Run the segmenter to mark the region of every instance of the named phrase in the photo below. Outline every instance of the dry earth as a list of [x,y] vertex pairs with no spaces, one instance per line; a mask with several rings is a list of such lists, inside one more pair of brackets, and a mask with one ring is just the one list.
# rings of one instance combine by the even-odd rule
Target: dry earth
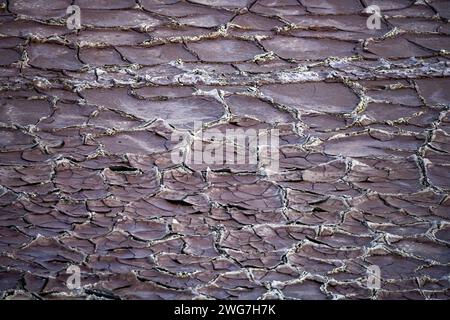
[[[54,299],[69,298],[176,299],[186,298],[253,299],[261,298],[308,299],[370,298],[381,299],[448,299],[450,294],[450,77],[450,1],[300,0],[192,0],[188,1],[166,0],[0,0],[0,297],[5,299],[34,298]],[[202,121],[208,128],[276,129],[280,131],[280,172],[268,172],[259,164],[174,165],[170,152],[180,146],[171,140],[172,133],[189,132],[194,141],[200,132],[192,130],[192,121]],[[383,17],[380,30],[367,29],[364,6],[379,4]],[[66,27],[66,7],[75,4],[81,8],[82,29],[74,32]],[[69,265],[81,266],[81,290],[69,290],[65,284]],[[382,282],[379,290],[367,288],[367,267],[380,266]]]

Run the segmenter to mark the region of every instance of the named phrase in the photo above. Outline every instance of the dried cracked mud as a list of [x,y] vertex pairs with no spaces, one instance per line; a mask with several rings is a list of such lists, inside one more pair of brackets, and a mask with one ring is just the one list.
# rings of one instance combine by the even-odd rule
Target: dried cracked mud
[[[60,0],[0,0],[0,299],[110,299],[448,299],[450,295],[450,59],[450,1],[444,0],[338,0],[235,0],[120,0],[116,1]],[[205,128],[276,129],[280,130],[280,170],[275,173],[266,170],[259,157],[256,164],[179,165],[171,161],[171,151],[191,146]],[[379,4],[383,15],[380,29],[367,29],[365,7]],[[81,7],[81,31],[66,28],[68,5]],[[70,290],[66,285],[68,266],[81,267],[81,289]],[[367,268],[374,265],[381,269],[381,288],[367,288]],[[170,138],[179,132],[188,136],[191,144],[181,146]],[[203,121],[204,128],[192,128],[193,121]]]

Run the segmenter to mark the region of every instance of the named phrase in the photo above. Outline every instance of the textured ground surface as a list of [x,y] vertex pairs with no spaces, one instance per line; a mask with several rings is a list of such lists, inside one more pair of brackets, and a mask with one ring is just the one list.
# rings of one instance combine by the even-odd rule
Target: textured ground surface
[[[450,1],[294,0],[210,0],[122,0],[118,1],[68,0],[0,0],[0,298],[63,298],[69,296],[85,298],[237,298],[241,299],[274,298],[297,299],[372,298],[448,299],[450,294],[450,111]],[[172,133],[189,129],[194,119],[218,128],[278,128],[281,133],[280,173],[269,174],[259,165],[176,166],[170,160],[170,150],[180,147],[170,140]],[[363,8],[377,3],[385,16],[380,30],[368,30]],[[73,3],[81,6],[82,31],[76,32],[65,28],[66,8]],[[366,288],[367,266],[379,265],[383,279],[380,291]],[[71,291],[65,285],[69,265],[81,266],[81,290]]]

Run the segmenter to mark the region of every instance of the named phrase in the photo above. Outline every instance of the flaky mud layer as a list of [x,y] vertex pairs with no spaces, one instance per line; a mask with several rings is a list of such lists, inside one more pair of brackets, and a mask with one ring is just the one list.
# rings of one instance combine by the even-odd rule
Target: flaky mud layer
[[[450,125],[449,2],[445,0],[423,1],[320,0],[159,1],[153,0],[90,1],[0,0],[0,297],[4,299],[32,298],[41,299],[79,298],[102,299],[346,299],[361,298],[390,299],[448,299],[450,266]],[[280,158],[278,172],[266,171],[259,155],[257,164],[176,164],[170,159],[173,149],[191,150],[203,129],[277,129],[280,133]],[[363,7],[378,4],[383,15],[380,29],[368,30]],[[74,4],[81,8],[81,31],[71,31],[66,27],[66,7]],[[68,266],[81,267],[81,289],[67,288]],[[382,278],[380,289],[367,287],[368,267],[379,266]],[[184,134],[189,142],[181,146],[172,140],[173,134]],[[203,128],[193,128],[194,120],[203,122]]]

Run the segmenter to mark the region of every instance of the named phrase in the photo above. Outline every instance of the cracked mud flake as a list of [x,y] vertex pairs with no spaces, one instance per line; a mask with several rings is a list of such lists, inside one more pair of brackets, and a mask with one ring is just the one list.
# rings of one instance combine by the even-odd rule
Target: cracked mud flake
[[6,167],[0,169],[0,180],[3,185],[17,191],[23,190],[24,191],[29,188],[29,184],[36,185],[37,191],[36,193],[38,193],[40,187],[43,187],[47,184],[52,184],[51,179],[51,174],[52,170],[51,166],[47,165],[38,166],[29,166],[13,168],[14,167]]
[[413,193],[422,189],[420,182],[420,170],[415,160],[411,157],[406,159],[384,160],[360,160],[353,165],[347,178],[347,180],[351,182],[359,188],[368,189],[380,192],[381,193],[400,193],[409,192]]
[[401,36],[394,38],[388,38],[381,41],[375,41],[368,44],[367,49],[368,52],[380,57],[389,58],[398,58],[421,57],[428,57],[433,55],[432,51],[423,47],[421,47],[413,43],[407,38]]
[[292,115],[288,113],[283,110],[279,110],[275,108],[270,104],[255,98],[246,96],[232,95],[224,99],[229,106],[232,113],[239,116],[251,116],[269,123],[279,122],[290,123],[295,121]]
[[106,196],[106,187],[100,175],[96,172],[76,168],[72,168],[61,166],[57,171],[55,181],[56,186],[60,189],[63,194],[76,200],[97,199]]
[[292,299],[292,298],[296,299],[309,300],[321,300],[326,298],[326,294],[322,292],[321,288],[322,284],[318,282],[310,280],[305,280],[303,281],[285,285],[280,285],[280,289],[283,293],[284,296],[288,299]]
[[158,98],[162,99],[169,98],[175,98],[190,97],[195,92],[194,88],[186,86],[147,86],[145,87],[138,88],[134,90],[137,96],[145,98]]
[[76,50],[67,47],[62,45],[47,43],[43,44],[31,44],[28,48],[28,52],[30,60],[29,64],[38,68],[58,70],[78,70],[84,65],[78,60]]
[[424,19],[422,20],[416,19],[412,20],[401,18],[392,18],[388,20],[391,24],[398,28],[406,31],[417,32],[439,32],[445,25],[440,21],[432,21]]
[[215,33],[211,30],[206,28],[183,26],[169,25],[148,32],[154,38],[156,42],[162,41],[163,42],[170,41],[174,39],[180,40],[187,37],[191,38],[198,37],[208,37]]
[[42,120],[38,125],[38,127],[44,130],[63,128],[74,126],[82,126],[86,124],[89,119],[90,114],[92,114],[95,110],[95,108],[88,106],[83,106],[72,104],[60,103],[56,105],[51,117]]
[[232,24],[244,29],[255,30],[261,30],[268,31],[272,30],[277,27],[282,27],[283,23],[275,19],[254,14],[250,13],[239,15],[232,20]]
[[366,92],[367,96],[376,101],[380,101],[387,102],[393,104],[398,104],[418,107],[423,104],[419,98],[416,92],[412,89],[404,88],[405,89],[389,90],[382,90],[370,91],[372,90]]
[[424,237],[420,238],[410,239],[402,239],[398,241],[394,241],[392,245],[394,248],[398,248],[411,255],[419,258],[433,260],[439,263],[448,263],[450,260],[450,254],[448,250],[448,246],[444,244],[436,244],[432,241]]
[[343,161],[337,160],[335,161],[331,161],[327,163],[321,164],[318,165],[305,170],[302,173],[302,177],[304,181],[315,182],[331,182],[339,179],[345,177],[346,165]]
[[197,61],[196,57],[187,51],[182,45],[178,44],[164,44],[153,47],[146,48],[138,47],[118,47],[117,49],[129,62],[145,65],[155,65],[177,60],[188,61]]
[[268,85],[261,87],[261,91],[276,102],[296,109],[300,111],[305,111],[309,110],[336,113],[351,112],[357,105],[359,100],[355,94],[347,87],[340,83],[325,83],[322,82],[318,83],[283,84]]
[[155,152],[166,151],[166,140],[163,138],[149,131],[131,131],[129,132],[124,132],[113,135],[107,135],[99,137],[98,140],[104,147],[106,151],[112,154],[134,153],[137,154],[146,154]]
[[346,264],[350,264],[353,260],[363,255],[363,250],[357,248],[337,249],[322,244],[318,244],[307,242],[295,250],[290,252],[287,257],[290,263],[294,265],[301,265],[300,269],[307,272],[316,273],[323,275],[332,275],[333,270]]
[[365,0],[364,2],[369,6],[374,5],[378,5],[382,11],[386,10],[386,11],[402,9],[407,8],[414,4],[415,0],[400,0],[385,2],[378,2],[375,0]]
[[315,39],[291,37],[286,36],[280,37],[282,36],[262,41],[262,44],[267,51],[272,51],[283,59],[308,60],[318,60],[325,59],[331,56],[329,52],[332,52],[332,56],[337,57],[342,57],[353,56],[356,44],[349,42],[330,39]]
[[15,37],[4,37],[0,39],[0,48],[13,48],[21,46],[25,44],[25,41],[22,39]]
[[84,91],[80,94],[91,104],[118,110],[146,120],[153,120],[157,118],[162,118],[166,120],[171,124],[182,127],[188,126],[189,122],[198,121],[206,122],[219,119],[224,112],[223,106],[218,102],[209,98],[197,97],[183,97],[178,99],[160,100],[148,100],[138,99],[130,95],[127,88],[116,88],[112,89],[92,89]]
[[389,13],[394,16],[396,15],[406,17],[416,18],[419,19],[423,17],[430,18],[431,18],[436,15],[436,13],[434,9],[430,6],[424,6],[419,3],[417,3],[413,5],[406,8],[395,10],[390,11]]
[[35,144],[33,137],[24,133],[17,129],[0,128],[1,137],[2,137],[0,144],[0,151],[5,151],[22,150],[27,149]]
[[25,126],[28,125],[37,124],[40,119],[47,116],[51,115],[51,105],[49,101],[43,100],[7,99],[2,99],[0,103],[0,122],[8,124],[16,124]]
[[424,97],[425,101],[428,105],[449,105],[450,97],[450,93],[448,89],[450,86],[450,78],[439,78],[437,79],[421,79],[415,80],[418,86],[418,90],[420,94]]
[[123,30],[119,31],[107,29],[94,29],[90,30],[82,30],[75,34],[70,34],[65,37],[72,43],[78,43],[82,47],[89,47],[95,45],[125,46],[131,46],[140,44],[149,39],[149,36],[132,30]]
[[340,155],[354,157],[377,156],[385,156],[389,155],[396,156],[408,156],[414,154],[417,149],[424,143],[424,137],[404,135],[395,136],[387,133],[375,131],[372,131],[367,134],[362,134],[344,137],[330,140],[325,144],[324,149],[325,152],[333,155]]
[[118,112],[114,111],[107,110],[103,110],[98,112],[93,116],[89,119],[88,123],[98,128],[102,128],[106,131],[113,129],[123,130],[136,128],[140,126],[146,122],[127,115],[123,115]]
[[84,258],[81,254],[73,250],[67,248],[54,239],[41,237],[33,241],[25,247],[17,250],[16,249],[15,256],[25,262],[29,262],[30,265],[21,270],[25,271],[29,271],[38,275],[54,275],[61,270],[65,270],[67,263],[78,263]]
[[164,185],[173,190],[180,190],[192,192],[199,192],[208,185],[207,184],[202,175],[198,172],[194,172],[192,173],[184,170],[178,169],[165,172],[164,177]]
[[330,0],[320,0],[313,3],[304,0],[300,0],[300,3],[310,12],[318,14],[340,14],[359,13],[364,9],[359,1],[347,0],[342,0],[337,2]]
[[431,6],[438,12],[441,17],[448,19],[450,19],[450,4],[447,2],[449,1],[441,0],[434,0],[431,2]]
[[216,26],[222,25],[230,21],[234,15],[232,12],[188,3],[187,2],[171,1],[164,3],[159,2],[161,1],[149,0],[140,1],[143,8],[151,12],[165,16],[173,17],[180,24],[184,25],[207,28],[218,27]]
[[292,277],[298,276],[299,272],[291,266],[280,266],[272,270],[258,269],[252,270],[252,274],[257,281],[263,283],[267,283],[270,281],[286,281]]
[[[161,21],[155,18],[151,15],[145,12],[137,10],[98,10],[85,9],[83,12],[83,17],[81,20],[82,25],[97,27],[120,27],[131,28],[150,27],[154,27],[162,23]],[[103,18],[98,19],[99,15]]]
[[5,250],[9,250],[22,247],[22,246],[26,244],[32,240],[33,239],[23,234],[17,230],[8,228],[6,227],[0,227],[3,236],[0,240],[0,247],[2,251]]
[[303,123],[307,124],[308,128],[303,132],[306,134],[311,134],[312,136],[333,135],[333,131],[334,131],[340,128],[345,128],[349,120],[343,117],[339,117],[339,115],[337,115],[310,113],[312,114],[302,114],[301,117]]
[[281,200],[278,194],[278,188],[270,183],[261,182],[254,185],[245,185],[222,188],[211,188],[208,192],[209,195],[213,200],[223,204],[231,204],[240,207],[251,209],[267,210],[281,208]]
[[0,65],[5,66],[9,65],[16,62],[20,60],[21,56],[20,53],[13,49],[0,49],[0,56],[2,56],[2,60],[0,63]]
[[82,62],[89,65],[93,67],[100,67],[108,65],[113,65],[120,66],[128,64],[116,50],[112,48],[106,48],[102,49],[94,48],[87,48],[85,49],[81,49],[79,53],[79,57]]
[[424,48],[435,51],[439,51],[444,50],[449,51],[450,49],[450,38],[449,40],[447,36],[442,36],[438,35],[425,37],[418,35],[414,35],[416,36],[411,36],[407,39],[412,42]]
[[238,269],[236,264],[230,260],[222,257],[214,258],[208,257],[192,256],[184,254],[162,253],[156,257],[156,261],[165,269],[172,272],[182,272],[191,273],[199,271],[209,270],[212,274],[212,275],[228,271],[233,271]]
[[400,120],[404,118],[408,118],[413,116],[424,109],[418,109],[418,108],[402,106],[403,105],[380,103],[369,103],[365,111],[365,115],[370,117],[377,121]]
[[267,0],[261,0],[254,3],[249,11],[257,13],[262,16],[276,16],[280,17],[286,15],[302,15],[307,13],[304,7],[299,5],[298,1],[294,0],[283,0],[279,1]]
[[121,173],[115,172],[109,169],[105,169],[103,173],[108,184],[110,184],[109,191],[116,199],[126,201],[136,200],[155,193],[159,189],[160,185],[156,172],[149,172],[145,174],[137,173],[126,173],[128,172]]
[[450,150],[450,146],[448,142],[448,133],[442,130],[437,129],[432,135],[430,144],[438,150],[436,151],[440,151],[449,152]]
[[264,293],[265,289],[261,286],[254,286],[247,275],[243,272],[232,272],[223,274],[218,277],[214,281],[211,285],[207,286],[202,289],[202,293],[210,295],[217,299],[235,299],[240,297],[241,295],[245,297],[245,299],[255,299]]
[[381,24],[381,28],[372,30],[366,29],[362,29],[360,26],[366,24],[367,17],[355,15],[341,15],[335,16],[331,15],[319,16],[284,16],[285,19],[296,26],[296,29],[290,30],[289,34],[300,38],[303,37],[310,37],[331,38],[341,40],[358,40],[383,36],[389,30],[384,23]]
[[129,220],[124,220],[119,223],[118,227],[127,232],[133,236],[139,239],[148,241],[149,240],[155,240],[163,238],[168,232],[166,224],[157,221],[135,220],[137,221]]
[[[271,206],[274,208],[281,207],[281,197],[279,188],[276,184],[266,181],[255,175],[240,175],[222,174],[211,174],[207,179],[211,186],[209,190],[213,195],[211,196],[228,201],[228,199],[224,199],[232,196],[231,194],[236,193],[235,203],[243,201],[242,205],[247,201],[254,202],[258,209],[262,209],[258,206]],[[249,205],[249,209],[252,209],[252,205],[246,204]]]
[[188,48],[195,52],[199,56],[200,60],[207,62],[231,62],[252,60],[257,55],[264,52],[254,44],[250,42],[241,40],[206,40],[199,42],[194,42],[187,44]]
[[441,188],[448,190],[450,189],[450,174],[449,172],[450,166],[446,165],[442,165],[430,163],[426,165],[427,173],[428,171],[430,181],[435,185]]
[[244,8],[248,6],[251,2],[250,0],[236,0],[232,2],[234,3],[229,3],[229,1],[223,0],[192,0],[193,4],[194,3],[211,6],[213,7],[234,8]]
[[6,24],[0,24],[0,33],[10,36],[26,37],[32,35],[42,38],[46,38],[52,36],[60,36],[69,32],[65,26],[54,25],[50,25],[44,24],[30,20],[16,20]]
[[74,3],[76,5],[83,9],[125,9],[134,7],[136,4],[134,0],[117,0],[113,2],[106,0],[98,0],[94,2],[89,0],[75,0]]
[[[449,44],[448,1],[431,0],[425,5],[412,0],[376,1],[217,0],[167,1],[150,0],[48,1],[12,0],[0,10],[0,212],[0,299],[66,298],[111,299],[338,299],[448,299],[449,249],[450,134],[448,60]],[[262,165],[263,154],[258,151],[259,162],[235,165],[230,162],[212,164],[172,163],[171,150],[206,151],[206,146],[225,146],[205,136],[199,147],[200,134],[211,130],[279,130],[279,171],[273,172]],[[385,15],[379,30],[367,30],[365,6],[377,3]],[[74,31],[66,28],[66,7],[73,4],[82,8],[82,30]],[[72,292],[65,284],[67,267],[73,264],[81,267],[82,290]],[[379,265],[383,279],[381,290],[368,290],[365,285],[369,265]],[[171,139],[179,133],[190,137],[184,147]],[[250,153],[248,144],[226,155]],[[203,128],[192,128],[193,121],[203,121]]]
[[12,12],[16,14],[20,14],[35,18],[41,19],[58,18],[65,16],[67,7],[71,5],[73,1],[67,0],[58,0],[49,2],[45,0],[37,0],[33,1],[27,0],[11,0],[9,4],[9,8]]

